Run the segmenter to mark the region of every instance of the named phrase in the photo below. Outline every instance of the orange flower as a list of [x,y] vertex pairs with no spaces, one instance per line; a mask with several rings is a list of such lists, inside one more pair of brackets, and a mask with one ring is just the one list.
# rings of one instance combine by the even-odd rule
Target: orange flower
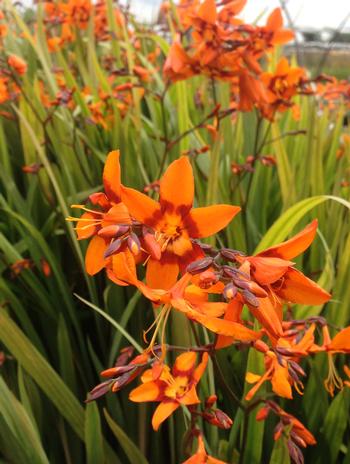
[[335,389],[343,390],[344,383],[338,373],[334,363],[333,356],[338,353],[350,354],[350,326],[343,329],[339,332],[331,339],[327,325],[324,325],[322,329],[323,331],[323,342],[322,346],[317,346],[314,351],[319,352],[326,351],[328,356],[328,361],[329,369],[327,378],[324,382],[325,388],[333,398]]
[[330,294],[299,271],[294,268],[294,263],[289,260],[305,251],[310,245],[315,237],[317,226],[317,220],[315,220],[302,231],[287,241],[269,248],[259,253],[255,256],[242,257],[238,256],[238,259],[244,267],[245,272],[249,272],[252,277],[268,294],[268,298],[259,298],[259,308],[250,307],[251,311],[272,337],[278,337],[282,335],[281,321],[282,319],[282,303],[287,302],[292,303],[318,305],[323,304],[331,298]]
[[9,66],[15,70],[19,75],[22,75],[26,73],[27,69],[27,63],[21,58],[16,55],[13,54],[9,56],[8,61]]
[[301,357],[308,356],[314,345],[314,332],[316,327],[313,323],[300,340],[300,333],[296,334],[291,341],[286,337],[281,337],[275,345],[273,350],[268,348],[268,346],[259,341],[255,344],[259,351],[264,351],[265,363],[265,372],[262,376],[248,372],[246,376],[246,381],[251,384],[255,384],[253,388],[246,394],[246,400],[251,400],[261,386],[265,381],[270,380],[273,392],[282,397],[292,399],[292,386],[294,386],[299,393],[302,393],[303,385],[299,377],[306,375],[298,363]]
[[199,246],[193,243],[192,239],[207,237],[214,234],[224,228],[240,210],[239,207],[228,205],[220,205],[198,208],[193,208],[194,190],[194,181],[192,167],[187,157],[183,157],[171,163],[160,181],[159,203],[144,194],[130,188],[122,187],[122,200],[129,210],[130,214],[138,221],[155,230],[155,237],[161,248],[162,253],[159,260],[151,257],[147,264],[146,280],[151,287],[169,289],[175,282],[180,271],[184,271],[189,263],[202,256]]
[[198,445],[197,452],[183,463],[184,464],[226,464],[225,462],[208,455],[205,449],[204,441],[201,435],[199,435],[198,438]]
[[153,415],[152,420],[153,429],[157,430],[163,421],[167,419],[172,413],[182,405],[186,406],[201,403],[196,392],[196,387],[205,370],[208,360],[208,353],[203,353],[199,365],[196,368],[197,353],[189,351],[178,356],[175,361],[172,370],[167,366],[163,364],[153,365],[152,369],[145,371],[141,378],[142,385],[132,390],[129,396],[130,400],[136,402],[144,402],[155,401],[160,402]]
[[107,157],[103,173],[103,180],[105,193],[100,192],[90,195],[89,199],[91,203],[100,209],[92,209],[88,208],[83,205],[72,205],[72,207],[81,209],[86,212],[79,219],[72,217],[66,219],[77,223],[76,229],[79,240],[92,237],[87,250],[85,258],[86,272],[93,276],[107,265],[106,251],[116,247],[118,241],[128,234],[131,221],[127,208],[121,201],[121,190],[119,156],[119,151],[111,151]]
[[189,319],[197,322],[213,332],[222,335],[232,337],[232,340],[247,342],[257,340],[262,334],[249,329],[240,322],[227,321],[220,318],[226,311],[228,306],[225,302],[208,302],[208,292],[203,290],[197,286],[190,283],[192,276],[186,273],[172,288],[168,290],[151,288],[137,279],[136,273],[135,262],[132,258],[130,252],[125,253],[112,256],[113,268],[119,280],[135,286],[150,300],[156,304],[160,304],[164,305],[161,309],[154,324],[156,326],[148,350],[152,349],[157,335],[162,325],[163,325],[162,333],[172,307],[181,312]]
[[276,71],[273,73],[266,72],[261,75],[261,81],[266,88],[267,96],[267,102],[263,102],[263,104],[258,105],[262,112],[263,116],[273,121],[274,116],[277,111],[281,112],[285,111],[289,108],[293,107],[292,98],[294,96],[302,90],[302,86],[306,83],[306,75],[304,69],[298,67],[292,68],[285,57],[282,57],[277,65]]

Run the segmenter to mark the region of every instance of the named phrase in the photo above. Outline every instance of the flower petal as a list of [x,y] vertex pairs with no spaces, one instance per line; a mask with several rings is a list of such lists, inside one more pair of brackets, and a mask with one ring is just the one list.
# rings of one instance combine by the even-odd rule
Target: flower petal
[[205,316],[194,310],[188,309],[186,313],[187,317],[196,321],[202,324],[202,325],[215,333],[228,336],[232,336],[234,340],[241,341],[250,341],[257,340],[261,334],[247,328],[239,323],[232,322],[217,318]]
[[152,381],[140,385],[131,391],[129,395],[129,399],[134,402],[142,402],[155,401],[159,400],[159,398],[161,391],[157,383]]
[[85,212],[80,218],[75,229],[77,233],[77,236],[78,240],[85,239],[91,237],[96,232],[97,228],[96,223],[94,226],[94,223],[98,222],[98,219],[95,214],[89,212]]
[[272,389],[278,396],[290,399],[292,399],[292,391],[291,386],[288,380],[289,375],[288,374],[288,370],[286,367],[280,366],[278,362],[276,362],[274,372],[271,379]]
[[179,266],[175,258],[164,253],[160,261],[150,258],[147,265],[146,278],[147,285],[153,288],[159,289],[163,289],[167,290],[171,288],[176,282],[179,271]]
[[335,351],[339,352],[348,353],[350,352],[350,327],[347,327],[335,335],[331,342],[328,346],[327,349],[331,351]]
[[196,387],[194,386],[192,386],[188,392],[180,399],[179,398],[180,403],[184,405],[188,405],[199,404],[200,402],[196,391]]
[[269,16],[267,20],[266,27],[267,28],[273,31],[280,29],[283,25],[283,20],[282,16],[281,9],[280,7],[276,7]]
[[93,275],[97,273],[106,265],[106,261],[104,257],[104,253],[106,249],[106,243],[104,239],[98,236],[94,236],[90,242],[87,249],[85,257],[85,264],[86,270],[89,275]]
[[290,260],[304,252],[311,244],[314,240],[318,225],[318,221],[316,219],[313,221],[300,232],[290,239],[282,243],[276,245],[265,250],[256,256],[262,256],[277,257],[286,260]]
[[109,153],[106,160],[103,172],[103,180],[104,188],[108,198],[115,203],[119,203],[121,199],[121,182],[120,167],[119,158],[120,154],[119,150],[114,150]]
[[188,157],[181,157],[170,164],[160,181],[160,203],[162,207],[173,211],[184,216],[189,210],[192,207],[194,195],[194,180],[192,167],[189,161]]
[[202,359],[198,366],[195,369],[193,376],[193,381],[197,384],[202,376],[207,366],[209,356],[207,352],[204,352],[202,356]]
[[172,401],[167,401],[159,404],[154,413],[152,419],[152,425],[154,430],[157,431],[162,422],[168,418],[180,405],[178,402]]
[[[237,300],[231,300],[227,307],[224,317],[224,320],[234,322],[239,322],[241,313],[243,308],[243,303]],[[219,335],[216,343],[215,348],[218,349],[224,348],[231,345],[234,341],[234,337],[231,337],[223,335]]]
[[276,293],[286,301],[294,303],[310,305],[318,305],[326,303],[331,297],[329,293],[323,289],[316,283],[294,268],[290,268],[287,272],[284,277],[283,285]]
[[113,205],[103,217],[102,226],[102,227],[106,227],[110,225],[121,224],[130,224],[131,222],[130,216],[128,210],[124,204],[120,202],[120,203]]
[[151,227],[155,225],[160,215],[160,204],[146,195],[134,189],[122,186],[121,190],[122,198],[123,203],[125,204],[131,215],[138,221]]
[[133,255],[130,250],[126,247],[125,251],[120,252],[112,256],[112,268],[113,274],[115,278],[121,281],[125,284],[130,284],[137,285],[138,279],[137,279],[135,259]]
[[258,298],[259,302],[259,307],[255,307],[248,305],[250,311],[253,315],[259,322],[267,331],[272,338],[278,338],[283,335],[283,331],[281,321],[279,316],[274,306],[269,298]]
[[220,205],[214,205],[206,207],[192,209],[184,219],[185,225],[189,233],[192,238],[203,238],[214,234],[227,226],[227,225],[240,210],[241,208],[237,206],[227,205],[222,204]]
[[251,272],[257,282],[261,285],[266,285],[275,282],[281,278],[294,263],[289,261],[274,257],[262,257],[260,256],[254,257],[255,256],[247,258],[251,264]]
[[210,24],[214,25],[217,19],[217,12],[216,7],[215,0],[206,0],[202,3],[201,3],[199,7],[197,12],[197,16],[204,21]]
[[191,352],[186,352],[179,355],[176,359],[173,368],[173,374],[176,376],[186,376],[190,374],[193,370],[195,366],[197,360],[197,356],[196,352],[190,351]]

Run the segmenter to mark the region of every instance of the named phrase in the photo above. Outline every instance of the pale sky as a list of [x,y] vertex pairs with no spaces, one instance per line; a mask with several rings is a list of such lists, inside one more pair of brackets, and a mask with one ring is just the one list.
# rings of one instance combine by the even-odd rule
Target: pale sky
[[[330,28],[337,29],[345,17],[350,14],[350,2],[346,0],[286,0],[286,4],[294,23],[298,27],[310,27],[319,29]],[[276,6],[280,6],[279,0],[248,0],[247,5],[239,16],[250,22],[254,21],[263,11],[272,11]],[[162,0],[131,0],[132,7],[136,15],[147,20],[155,16]],[[350,17],[346,22],[346,28],[350,30]]]
[[[336,29],[342,21],[350,12],[350,0],[285,0],[286,3],[294,22],[297,27],[310,27],[319,29],[330,28]],[[248,22],[254,21],[264,10],[270,11],[277,6],[281,6],[279,0],[248,0],[247,4],[240,16]],[[141,19],[150,20],[156,17],[158,8],[162,0],[131,0],[133,12]],[[23,4],[31,5],[32,0],[22,0]],[[346,28],[350,30],[350,18],[346,23]]]

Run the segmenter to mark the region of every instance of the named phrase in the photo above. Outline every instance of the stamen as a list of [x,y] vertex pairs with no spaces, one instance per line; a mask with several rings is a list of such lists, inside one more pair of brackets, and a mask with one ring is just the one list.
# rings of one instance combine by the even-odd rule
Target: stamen
[[74,209],[82,209],[84,211],[89,212],[95,214],[101,215],[105,215],[105,213],[100,211],[94,210],[88,208],[84,205],[71,205],[71,208]]
[[76,227],[75,226],[74,230],[83,230],[87,229],[91,227],[100,225],[100,222],[94,222],[96,223],[91,223],[84,226]]
[[339,375],[334,364],[333,357],[332,359],[332,354],[328,353],[328,357],[329,371],[327,379],[324,381],[324,385],[326,389],[330,394],[333,398],[334,394],[334,390],[336,389],[341,390],[343,389],[343,381]]

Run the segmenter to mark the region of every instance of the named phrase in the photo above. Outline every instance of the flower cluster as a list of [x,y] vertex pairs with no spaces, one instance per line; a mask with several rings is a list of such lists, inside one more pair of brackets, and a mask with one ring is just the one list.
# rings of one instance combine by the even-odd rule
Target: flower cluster
[[[189,157],[182,157],[171,163],[160,180],[158,201],[122,184],[118,150],[108,154],[103,174],[104,191],[90,195],[88,205],[72,205],[85,211],[80,218],[70,217],[69,221],[77,222],[76,229],[79,239],[91,239],[86,254],[86,270],[92,276],[104,268],[110,280],[119,285],[134,285],[155,307],[155,320],[145,334],[153,330],[152,338],[143,352],[128,362],[131,352],[125,349],[114,366],[101,374],[108,379],[90,392],[89,400],[95,399],[110,390],[116,392],[140,375],[142,384],[130,392],[130,400],[136,402],[153,401],[159,403],[151,421],[155,430],[180,406],[187,407],[192,417],[189,436],[198,440],[198,456],[204,453],[202,433],[198,427],[198,417],[222,428],[230,427],[231,421],[225,413],[212,407],[216,400],[207,399],[201,412],[197,385],[204,373],[209,358],[215,358],[216,351],[232,345],[255,350],[264,358],[265,372],[261,374],[248,372],[246,382],[253,385],[244,398],[249,403],[263,384],[269,381],[273,393],[279,397],[292,399],[293,389],[302,394],[305,371],[301,364],[306,357],[322,352],[327,354],[330,368],[325,386],[332,396],[336,388],[343,388],[343,381],[336,370],[333,359],[335,353],[350,353],[350,327],[343,329],[332,338],[326,320],[321,317],[310,317],[304,320],[294,320],[290,308],[291,304],[321,305],[328,301],[331,295],[297,269],[293,260],[307,249],[314,240],[317,228],[317,219],[290,239],[251,256],[241,251],[227,248],[216,248],[205,243],[200,239],[220,233],[241,209],[236,206],[223,204],[194,208],[194,177]],[[182,347],[170,345],[166,339],[166,327],[171,311],[181,312],[191,324],[199,324],[213,334],[210,345]],[[300,462],[300,448],[316,441],[298,420],[281,409],[276,403],[267,401],[265,409],[278,415],[281,419],[274,437],[279,439],[284,429],[289,434],[288,448],[294,462]],[[172,368],[166,364],[167,353],[178,350],[185,351],[176,358]],[[145,267],[145,283],[137,274]],[[322,338],[315,340],[316,329],[320,330]],[[194,456],[186,462],[196,462]]]
[[274,72],[263,72],[261,65],[262,60],[267,58],[277,45],[285,44],[294,38],[294,33],[284,27],[280,8],[276,8],[269,16],[265,26],[254,26],[246,24],[237,16],[245,6],[246,1],[219,2],[212,0],[189,2],[185,0],[178,5],[177,10],[180,20],[177,38],[172,46],[164,66],[164,74],[171,81],[183,80],[199,74],[204,74],[213,80],[218,79],[230,82],[232,90],[232,107],[244,111],[251,111],[255,106],[266,119],[273,120],[277,112],[282,112],[291,107],[297,111],[292,101],[292,97],[300,93],[312,93],[311,82],[307,77],[304,69],[299,67],[291,68],[286,58],[281,59]]

